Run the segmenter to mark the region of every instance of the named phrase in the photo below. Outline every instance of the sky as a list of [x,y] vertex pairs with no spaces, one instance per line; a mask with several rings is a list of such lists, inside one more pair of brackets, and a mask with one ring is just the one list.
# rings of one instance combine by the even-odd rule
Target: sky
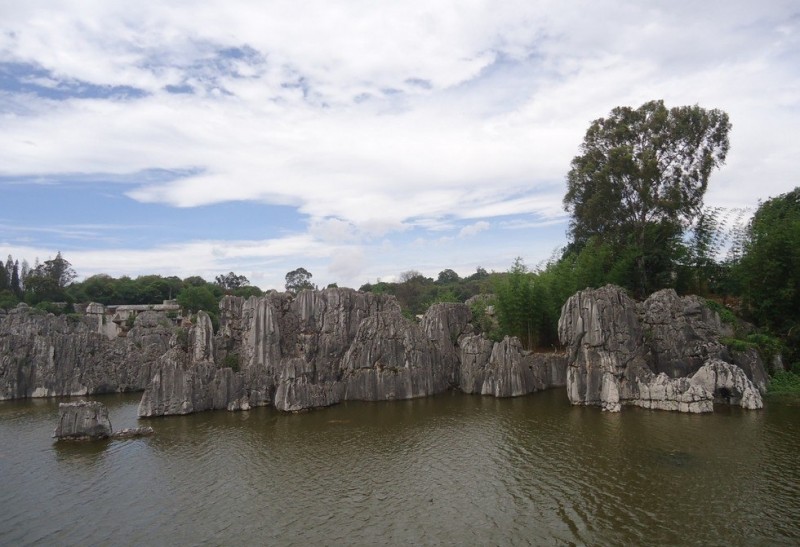
[[367,282],[390,281],[413,269],[433,278],[447,267],[466,277],[480,268],[504,272],[518,256],[535,268],[565,245],[568,217],[562,206],[568,169],[592,120],[608,115],[614,107],[662,99],[668,107],[695,104],[728,112],[733,126],[727,163],[712,175],[705,201],[708,206],[754,209],[760,201],[800,186],[797,166],[800,139],[800,4],[795,1],[505,1],[256,1],[218,0],[153,2],[0,0],[0,256],[45,261],[60,251],[82,278],[102,272],[115,276],[152,274],[213,277],[232,270],[264,289],[282,289],[286,272],[304,266],[317,284],[358,287]]

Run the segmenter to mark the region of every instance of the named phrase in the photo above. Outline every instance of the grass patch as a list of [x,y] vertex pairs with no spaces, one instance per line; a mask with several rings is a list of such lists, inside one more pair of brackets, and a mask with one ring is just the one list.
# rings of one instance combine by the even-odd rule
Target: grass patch
[[708,308],[718,313],[722,322],[727,324],[734,325],[737,323],[737,319],[733,311],[719,303],[713,300],[707,299],[705,301]]
[[777,372],[771,379],[768,390],[767,397],[769,401],[789,404],[800,405],[800,374],[788,371]]
[[778,338],[768,335],[760,333],[752,333],[743,338],[724,337],[719,340],[728,347],[732,351],[741,353],[753,349],[757,350],[766,368],[769,370],[775,357],[783,353],[784,347],[782,343]]

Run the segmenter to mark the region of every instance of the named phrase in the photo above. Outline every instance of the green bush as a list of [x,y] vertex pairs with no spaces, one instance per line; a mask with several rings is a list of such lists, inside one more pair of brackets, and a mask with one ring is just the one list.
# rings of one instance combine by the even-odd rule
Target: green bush
[[234,372],[238,372],[240,369],[240,359],[238,353],[228,353],[224,358],[222,362],[222,366],[231,368]]
[[75,324],[77,324],[81,322],[83,318],[83,316],[79,314],[75,313],[67,313],[66,316],[68,323]]
[[177,346],[183,350],[188,352],[189,338],[189,333],[187,329],[182,327],[179,327],[174,330],[177,342]]
[[713,311],[718,313],[722,322],[730,325],[734,325],[737,323],[737,319],[733,311],[719,303],[713,300],[706,299],[706,306]]
[[727,337],[723,337],[720,341],[730,349],[737,352],[745,352],[751,349],[757,349],[757,345],[755,343],[745,340],[737,338]]
[[784,352],[784,346],[780,339],[766,334],[758,333],[754,333],[747,336],[746,340],[756,346],[763,361],[769,367],[776,356]]
[[775,374],[771,379],[769,386],[769,394],[795,394],[800,395],[800,374],[788,371],[782,371]]
[[65,311],[65,307],[49,301],[43,301],[38,303],[33,307],[36,309],[46,313],[51,313],[55,315],[62,315]]
[[753,349],[757,350],[764,364],[769,368],[776,355],[783,353],[784,345],[778,338],[762,333],[753,333],[748,335],[744,339],[740,338],[723,337],[720,341],[724,344],[731,350],[737,352],[744,352]]

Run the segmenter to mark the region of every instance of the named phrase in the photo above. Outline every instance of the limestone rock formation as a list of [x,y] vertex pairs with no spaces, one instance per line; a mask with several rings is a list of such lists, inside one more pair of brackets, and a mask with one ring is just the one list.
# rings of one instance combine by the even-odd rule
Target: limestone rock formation
[[459,342],[463,337],[474,334],[475,330],[472,324],[472,314],[468,305],[457,303],[438,303],[431,306],[426,312],[421,320],[420,325],[427,338],[432,342],[437,349],[442,362],[442,366],[448,376],[448,382],[452,385],[458,385],[458,375],[460,364],[460,355]]
[[32,397],[75,396],[113,392],[136,391],[144,389],[150,379],[150,366],[165,352],[172,328],[164,313],[146,312],[137,317],[133,327],[126,336],[112,339],[97,331],[94,318],[48,314],[21,304],[0,318],[0,400]]
[[727,350],[719,340],[723,326],[718,315],[707,307],[701,298],[694,296],[679,297],[673,289],[665,289],[652,294],[640,305],[641,321],[649,345],[652,351],[652,367],[655,373],[663,372],[672,378],[683,377],[696,372],[709,358],[721,356]]
[[[174,347],[154,367],[152,382],[147,388],[140,405],[140,416],[153,416],[222,408],[236,410],[271,404],[282,410],[293,411],[338,403],[345,387],[340,383],[342,359],[350,347],[362,322],[377,313],[399,309],[393,297],[358,292],[351,289],[332,288],[321,291],[305,290],[296,295],[272,292],[245,300],[237,297],[225,297],[220,304],[220,332],[214,337],[209,327],[194,326],[184,348]],[[236,363],[235,367],[226,366],[227,362]]]
[[740,367],[717,359],[712,359],[707,362],[692,376],[690,381],[694,386],[699,386],[712,393],[715,401],[740,406],[746,409],[759,409],[764,407],[761,395],[754,384]]
[[220,305],[220,329],[215,337],[202,312],[182,344],[173,339],[170,350],[153,366],[152,380],[146,389],[139,410],[140,416],[179,414],[222,408],[235,410],[270,404],[283,411],[296,411],[332,405],[345,400],[380,400],[403,399],[432,395],[460,385],[465,355],[472,367],[484,371],[478,392],[509,397],[564,383],[565,360],[522,353],[518,340],[510,339],[496,346],[487,340],[487,352],[470,356],[460,344],[475,337],[470,308],[463,304],[444,303],[433,305],[418,323],[404,318],[394,297],[334,288],[321,291],[302,291],[296,295],[273,292],[246,300],[225,296]]
[[621,399],[625,398],[620,385],[630,365],[636,363],[638,369],[644,368],[644,347],[642,343],[642,330],[637,317],[636,304],[622,290],[612,286],[608,286],[592,291],[580,291],[571,297],[562,308],[562,312],[559,322],[559,338],[567,347],[567,392],[569,400],[574,404],[600,405],[607,410],[619,411]]
[[106,406],[101,403],[93,401],[78,401],[80,402],[59,403],[59,420],[53,436],[58,439],[98,439],[107,438],[113,433]]
[[201,310],[197,315],[196,321],[189,331],[177,331],[170,341],[170,349],[161,357],[153,367],[154,373],[140,402],[138,413],[142,417],[146,417],[173,414],[187,414],[203,410],[216,409],[227,409],[229,404],[237,399],[241,389],[241,378],[236,377],[230,367],[218,368],[213,359],[213,328],[209,316]]
[[107,406],[99,402],[82,400],[78,402],[64,403],[59,403],[59,421],[54,433],[53,437],[59,440],[96,440],[109,438],[116,439],[127,439],[151,435],[155,432],[152,427],[143,427],[127,428],[114,432],[109,419]]
[[564,304],[559,322],[559,337],[567,347],[567,390],[569,399],[573,404],[596,405],[610,411],[619,411],[624,403],[648,408],[694,412],[712,412],[714,401],[730,400],[747,408],[760,408],[761,400],[758,389],[738,366],[720,360],[729,354],[719,340],[722,329],[718,317],[696,297],[679,298],[672,290],[659,291],[639,306],[618,287],[609,285],[599,289],[579,291]]
[[406,320],[398,310],[373,315],[362,322],[348,351],[342,360],[341,371],[345,399],[374,401],[379,400],[406,399],[430,395],[441,392],[448,388],[452,373],[446,361],[442,359],[438,349],[417,325]]
[[458,387],[466,393],[477,393],[499,397],[509,397],[518,396],[565,384],[566,360],[562,355],[538,354],[524,351],[518,339],[514,337],[505,337],[501,342],[495,343],[480,335],[471,335],[463,339],[460,345],[461,352],[459,382]]

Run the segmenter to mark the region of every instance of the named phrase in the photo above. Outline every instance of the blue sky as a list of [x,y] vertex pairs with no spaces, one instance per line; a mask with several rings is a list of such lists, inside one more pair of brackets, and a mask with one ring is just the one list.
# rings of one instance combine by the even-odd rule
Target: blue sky
[[567,172],[590,122],[619,105],[635,106],[660,97],[670,106],[693,104],[726,110],[734,123],[727,165],[713,175],[705,201],[711,206],[746,207],[800,185],[795,165],[800,147],[800,9],[794,1],[670,2],[382,2],[355,0],[347,2],[157,2],[132,7],[127,2],[0,2],[0,255],[45,260],[60,250],[82,277],[98,273],[213,276],[235,270],[263,288],[282,288],[285,272],[303,265],[318,283],[357,286],[413,269],[434,277],[446,267],[468,276],[478,267],[505,271],[517,255],[534,267],[566,242],[567,217],[561,206]]

